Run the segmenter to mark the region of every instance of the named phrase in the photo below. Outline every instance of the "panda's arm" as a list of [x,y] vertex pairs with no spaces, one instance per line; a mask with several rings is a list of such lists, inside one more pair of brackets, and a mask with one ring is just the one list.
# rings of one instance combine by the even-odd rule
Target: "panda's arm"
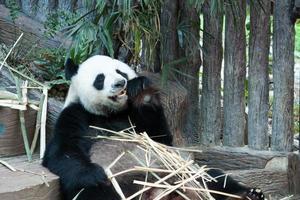
[[160,99],[159,90],[153,87],[150,80],[147,77],[141,76],[128,81],[127,90],[128,98],[129,96],[130,117],[135,124],[137,132],[146,132],[154,140],[161,143],[171,146],[172,144],[172,135],[170,132],[164,112]]
[[85,137],[89,126],[90,114],[84,110],[80,104],[71,104],[62,111],[56,123],[54,133],[54,137],[48,145],[44,156],[43,165],[51,171],[59,176],[64,190],[69,194],[74,195],[78,188],[93,187],[101,184],[105,185],[109,182],[103,168],[96,164],[91,162],[89,152],[92,144],[90,140]]

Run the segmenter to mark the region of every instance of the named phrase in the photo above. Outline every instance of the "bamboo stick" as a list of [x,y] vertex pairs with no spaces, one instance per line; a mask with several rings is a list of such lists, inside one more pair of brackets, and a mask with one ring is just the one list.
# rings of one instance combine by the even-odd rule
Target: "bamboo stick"
[[4,65],[4,64],[8,58],[12,51],[18,43],[22,37],[23,35],[23,33],[21,33],[21,34],[16,41],[13,46],[9,51],[8,53],[2,62],[0,68],[0,72],[1,70]]
[[[27,132],[25,124],[25,120],[24,111],[20,110],[19,111],[19,118],[21,127],[21,131],[23,139],[25,151],[29,162],[33,161],[32,160],[32,155],[30,150],[29,143],[28,139]],[[17,88],[17,93],[19,100],[20,102],[22,98],[22,95],[19,87],[20,85],[19,80],[16,76],[15,79],[15,80]]]
[[45,94],[44,96],[42,93],[39,106],[38,114],[37,112],[36,124],[34,136],[31,146],[31,153],[33,154],[36,147],[36,145],[37,141],[41,126],[42,110],[45,98]]
[[41,160],[43,158],[46,146],[46,126],[47,112],[47,108],[48,92],[48,88],[45,86],[43,89],[44,100],[42,108],[41,120],[41,124],[40,141],[40,156]]

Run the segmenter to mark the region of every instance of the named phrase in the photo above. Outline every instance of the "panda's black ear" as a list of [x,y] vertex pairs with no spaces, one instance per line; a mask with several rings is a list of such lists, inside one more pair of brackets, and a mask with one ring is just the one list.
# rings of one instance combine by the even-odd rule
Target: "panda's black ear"
[[71,58],[68,58],[65,64],[65,76],[66,80],[71,80],[72,77],[77,74],[77,73],[79,66],[76,64],[74,62]]

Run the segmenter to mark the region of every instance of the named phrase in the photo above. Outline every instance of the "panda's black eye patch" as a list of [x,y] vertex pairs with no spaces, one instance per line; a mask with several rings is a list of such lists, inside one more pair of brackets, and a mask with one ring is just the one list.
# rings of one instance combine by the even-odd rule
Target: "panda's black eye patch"
[[116,72],[122,76],[127,80],[128,80],[128,75],[125,73],[124,73],[117,69]]
[[98,74],[93,84],[94,87],[98,90],[102,90],[104,86],[105,75],[101,73],[102,74]]

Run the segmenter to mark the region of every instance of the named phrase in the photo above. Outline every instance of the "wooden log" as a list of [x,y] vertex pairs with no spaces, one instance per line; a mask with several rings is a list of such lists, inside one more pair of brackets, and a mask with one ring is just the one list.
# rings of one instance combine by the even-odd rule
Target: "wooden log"
[[[40,165],[40,161],[36,156],[31,163],[27,162],[26,156],[19,156],[12,158],[0,158],[9,163],[13,167],[20,170],[25,170],[25,172],[19,171],[14,172],[4,166],[0,164],[0,200],[18,200],[20,199],[25,200],[39,199],[48,200],[56,200],[60,199],[59,185],[59,181],[58,177],[51,173],[45,168]],[[41,174],[44,173],[46,177],[45,179],[49,185],[49,187],[45,184],[43,180]]]
[[63,44],[63,45],[68,46],[71,42],[63,38],[61,34],[52,38],[47,38],[44,34],[45,30],[43,24],[32,19],[21,13],[20,12],[17,19],[13,22],[10,17],[9,10],[5,6],[0,4],[0,43],[3,43],[9,45],[13,44],[22,32],[24,33],[23,37],[18,46],[18,52],[17,56],[20,58],[27,55],[32,49],[36,47],[41,48],[43,47],[48,48],[56,48]]
[[262,189],[268,198],[269,199],[273,200],[282,198],[289,195],[288,182],[287,172],[282,170],[270,169],[253,169],[251,170],[241,170],[225,171],[228,173],[235,179],[248,186],[255,187]]
[[294,195],[298,194],[299,196],[300,192],[300,157],[298,152],[298,154],[294,153],[292,153],[289,155],[288,172],[289,186],[289,190],[290,194],[294,194]]
[[287,169],[287,153],[266,151],[258,151],[252,150],[246,147],[241,148],[221,147],[215,147],[211,148],[204,148],[201,153],[194,153],[194,158],[197,163],[201,165],[206,165],[212,167],[220,168],[224,170],[229,170],[250,169],[256,169],[273,168],[285,170]]

